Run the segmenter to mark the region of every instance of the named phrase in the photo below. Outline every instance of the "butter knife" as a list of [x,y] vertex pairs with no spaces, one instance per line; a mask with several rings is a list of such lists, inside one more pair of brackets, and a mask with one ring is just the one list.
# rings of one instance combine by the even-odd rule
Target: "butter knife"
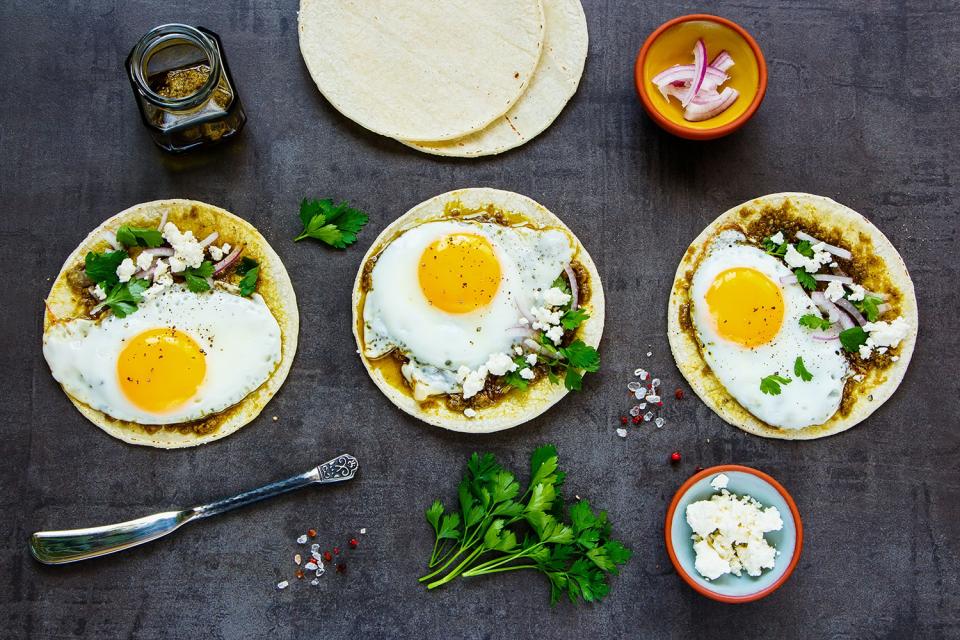
[[36,532],[31,537],[29,545],[33,557],[43,564],[65,564],[109,554],[142,544],[162,537],[193,521],[217,515],[236,508],[298,489],[311,484],[324,484],[342,482],[353,478],[359,467],[357,459],[348,454],[341,454],[335,458],[301,474],[207,504],[176,511],[167,511],[125,522],[82,529]]

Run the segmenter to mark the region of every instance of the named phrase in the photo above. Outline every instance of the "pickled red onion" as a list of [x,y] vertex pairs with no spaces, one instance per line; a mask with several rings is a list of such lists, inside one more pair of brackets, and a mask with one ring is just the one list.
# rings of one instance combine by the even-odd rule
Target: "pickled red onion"
[[706,58],[707,53],[705,45],[702,39],[698,39],[694,47],[694,75],[689,91],[681,103],[683,107],[687,107],[700,90],[705,76],[708,64]]
[[694,61],[693,65],[675,65],[657,74],[652,81],[667,101],[672,97],[677,98],[684,109],[684,119],[692,122],[706,120],[720,114],[732,105],[739,96],[738,91],[729,86],[718,92],[719,87],[730,78],[725,72],[736,63],[727,51],[721,51],[711,62],[707,63],[707,49],[702,39],[698,39],[693,49]]

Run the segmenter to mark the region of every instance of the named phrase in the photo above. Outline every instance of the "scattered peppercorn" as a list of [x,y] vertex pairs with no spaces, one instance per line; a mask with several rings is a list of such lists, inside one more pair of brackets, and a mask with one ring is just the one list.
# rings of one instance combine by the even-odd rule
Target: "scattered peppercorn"
[[677,388],[674,393],[675,398],[678,400],[682,400],[684,397],[684,393],[683,389],[679,388]]
[[628,420],[627,416],[621,416],[620,420],[621,422],[621,424],[627,424]]
[[341,574],[345,574],[346,572],[346,565],[341,563],[337,563],[339,564],[336,564],[336,573]]
[[334,547],[333,551],[334,555],[339,555],[340,551],[340,548],[338,547]]
[[304,573],[301,569],[297,569],[295,573],[296,578],[299,579],[303,579],[304,577]]
[[332,560],[332,555],[329,551],[325,551],[323,554],[323,560],[327,562],[331,562]]
[[314,529],[310,529],[307,531],[307,535],[311,538],[315,538],[318,532]]
[[349,540],[349,544],[352,549],[356,549],[358,547],[359,543],[357,539],[356,538],[352,538]]
[[641,416],[637,415],[639,416],[635,416],[632,418],[632,422],[635,424],[639,424],[641,421]]
[[670,459],[672,463],[677,463],[681,461],[681,455],[679,451],[675,451],[671,454]]

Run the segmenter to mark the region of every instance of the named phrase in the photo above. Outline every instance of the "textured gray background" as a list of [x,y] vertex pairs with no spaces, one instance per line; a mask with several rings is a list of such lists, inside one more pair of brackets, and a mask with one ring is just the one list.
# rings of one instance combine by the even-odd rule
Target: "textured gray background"
[[[315,89],[298,55],[295,2],[79,2],[23,0],[0,5],[0,179],[3,289],[0,426],[0,636],[14,638],[469,637],[711,637],[910,638],[960,637],[960,525],[957,207],[960,17],[956,2],[722,2],[712,9],[745,25],[760,40],[770,68],[769,92],[755,119],[739,133],[722,141],[694,145],[663,134],[645,117],[633,90],[634,55],[648,32],[670,17],[702,8],[695,4],[584,0],[592,41],[581,89],[553,127],[535,141],[503,157],[476,161],[437,160],[360,129],[331,109]],[[694,397],[671,407],[667,427],[617,438],[614,423],[627,406],[623,385],[639,364],[657,372],[670,390],[681,384],[664,336],[664,309],[673,270],[689,241],[718,213],[753,196],[787,189],[835,197],[871,218],[899,248],[917,284],[923,326],[911,368],[897,395],[862,426],[825,440],[801,443],[762,440],[726,426]],[[40,352],[42,297],[64,258],[99,221],[133,203],[164,197],[194,198],[221,205],[255,223],[284,259],[300,299],[301,346],[290,377],[263,417],[228,439],[196,450],[168,452],[125,446],[86,423],[53,381]],[[349,290],[364,249],[382,228],[411,205],[450,188],[483,185],[515,190],[541,200],[576,231],[599,264],[609,303],[601,372],[545,416],[506,434],[470,437],[433,430],[399,413],[376,391],[356,357],[349,329]],[[432,543],[420,512],[435,496],[451,500],[467,455],[485,449],[523,470],[530,449],[546,441],[558,444],[573,491],[610,512],[617,532],[637,553],[602,606],[549,608],[546,581],[534,573],[462,581],[430,594],[416,584]],[[768,600],[728,607],[699,597],[674,574],[662,543],[662,520],[668,499],[696,465],[743,463],[771,472],[794,494],[805,521],[806,545],[795,575]],[[202,24],[221,34],[251,121],[239,141],[214,151],[173,160],[154,148],[139,120],[121,64],[141,33],[168,20]],[[170,538],[125,554],[68,567],[45,568],[31,561],[25,544],[31,530],[105,523],[217,497],[304,470],[342,450],[358,455],[362,474],[350,486],[302,492],[190,527]],[[297,204],[304,195],[344,197],[373,215],[357,246],[341,253],[293,241]],[[292,571],[293,538],[316,525],[324,542],[342,542],[361,526],[369,532],[349,561],[349,574],[278,592],[273,585]],[[678,467],[666,463],[675,448],[685,456]]]

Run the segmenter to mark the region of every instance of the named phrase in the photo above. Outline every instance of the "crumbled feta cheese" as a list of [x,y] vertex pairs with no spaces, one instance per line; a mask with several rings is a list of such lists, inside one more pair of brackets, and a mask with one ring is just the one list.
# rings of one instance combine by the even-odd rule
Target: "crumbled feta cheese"
[[525,367],[519,371],[520,377],[526,380],[530,380],[534,378],[535,375],[532,369]]
[[529,320],[525,317],[522,317],[518,319],[518,324],[522,326],[529,324]]
[[858,284],[854,283],[854,284],[847,285],[852,292],[847,296],[851,301],[861,301],[865,299],[866,291],[864,287]]
[[548,330],[551,326],[560,324],[561,313],[558,311],[552,311],[545,307],[535,307],[530,310],[535,322],[531,325],[533,329]]
[[784,261],[792,268],[804,268],[809,274],[814,274],[818,272],[821,266],[832,261],[831,254],[822,250],[823,243],[818,243],[812,247],[814,251],[814,256],[810,258],[803,255],[797,251],[794,245],[788,243]]
[[562,326],[556,325],[547,330],[544,334],[555,344],[559,344],[562,339],[564,331]]
[[728,487],[729,477],[725,474],[721,473],[714,477],[711,481],[711,486],[715,489],[713,490],[719,491]]
[[900,357],[896,355],[891,356],[891,361],[895,362],[899,361]]
[[543,293],[543,300],[545,305],[553,307],[566,305],[571,299],[571,295],[564,292],[560,289],[556,287],[552,287]]
[[169,260],[170,268],[173,273],[178,273],[188,268],[197,268],[202,264],[204,257],[204,249],[196,239],[191,231],[181,232],[173,222],[167,222],[163,228],[163,236],[173,249],[175,253]]
[[153,260],[153,255],[145,252],[141,252],[137,257],[136,264],[139,270],[147,270],[151,267]]
[[98,300],[102,301],[106,299],[107,295],[101,284],[97,283],[91,290],[92,295]]
[[473,408],[467,407],[469,408],[464,409],[464,416],[468,418],[472,418],[476,417],[477,413]]
[[686,507],[686,520],[693,530],[694,549],[696,553],[695,569],[706,578],[712,580],[728,573],[740,576],[744,569],[750,576],[759,576],[764,568],[773,568],[776,551],[763,537],[763,533],[781,530],[784,524],[776,507],[763,508],[757,501],[749,496],[737,496],[722,488],[720,493],[707,500],[696,501]]
[[221,261],[224,255],[222,249],[214,245],[209,245],[208,250],[210,257],[215,261]]
[[[872,354],[873,350],[872,346],[868,344],[864,344],[859,346],[858,351],[860,358],[865,360],[870,358]],[[868,340],[869,343],[869,337]]]
[[116,270],[116,275],[121,283],[130,281],[131,277],[137,270],[136,266],[133,261],[133,260],[128,257],[123,260]]
[[169,264],[165,261],[161,259],[158,259],[155,266],[153,276],[154,286],[168,286],[173,283],[173,278],[169,271]]
[[863,326],[863,330],[869,333],[868,344],[874,347],[897,347],[902,340],[906,338],[910,331],[910,326],[908,322],[901,317],[898,317],[891,322],[880,321],[876,322],[868,322]]
[[230,253],[232,249],[232,246],[228,243],[224,243],[221,247],[221,251],[223,255],[226,255]]
[[485,366],[487,372],[495,376],[499,376],[504,375],[509,372],[515,371],[518,367],[517,365],[509,355],[504,353],[499,353],[490,355]]
[[842,284],[836,281],[830,281],[824,292],[825,297],[832,302],[836,302],[845,296],[845,291]]
[[532,366],[536,365],[538,360],[537,355],[538,354],[533,353],[529,353],[525,358],[525,359],[528,364],[528,365]]
[[770,237],[771,242],[775,244],[780,245],[784,243],[785,239],[782,231],[778,231],[778,232]]

